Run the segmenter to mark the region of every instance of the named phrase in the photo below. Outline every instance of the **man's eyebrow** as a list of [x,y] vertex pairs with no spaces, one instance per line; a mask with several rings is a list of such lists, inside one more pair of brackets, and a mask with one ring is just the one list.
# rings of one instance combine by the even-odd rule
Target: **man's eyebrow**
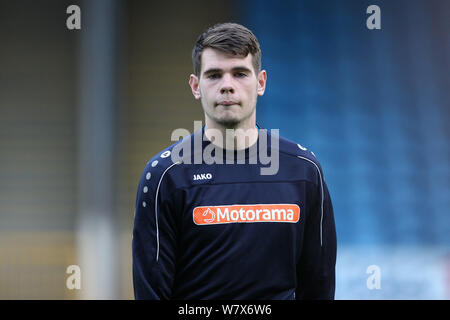
[[223,70],[219,68],[211,68],[209,69],[204,71],[203,73],[204,75],[212,73],[219,73],[223,72]]
[[[203,74],[206,75],[213,73],[223,73],[223,69],[217,68],[211,68],[204,71]],[[237,66],[231,69],[231,70],[235,72],[238,71],[248,72],[251,73],[251,69],[248,68],[244,66]]]

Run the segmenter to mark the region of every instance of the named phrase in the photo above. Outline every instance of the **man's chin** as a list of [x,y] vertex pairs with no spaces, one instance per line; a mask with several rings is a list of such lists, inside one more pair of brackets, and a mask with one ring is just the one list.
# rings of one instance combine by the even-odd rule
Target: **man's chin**
[[[232,129],[237,127],[248,118],[244,115],[241,115],[240,112],[235,112],[231,110],[227,110],[224,112],[211,112],[213,113],[207,112],[204,108],[205,112],[205,115],[209,117],[212,120],[219,125],[223,127]],[[218,111],[220,110],[215,110]]]
[[214,120],[217,121],[215,122],[226,128],[233,128],[237,126],[241,121],[240,119],[232,118],[220,118],[222,119],[218,119]]

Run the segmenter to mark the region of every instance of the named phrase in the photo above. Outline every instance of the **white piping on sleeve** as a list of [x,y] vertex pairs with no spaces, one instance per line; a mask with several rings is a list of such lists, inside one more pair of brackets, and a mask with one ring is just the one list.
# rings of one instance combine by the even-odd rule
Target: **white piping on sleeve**
[[155,214],[156,230],[157,246],[156,261],[160,260],[159,259],[159,236],[158,217],[158,206],[157,208],[158,200],[158,196],[160,185],[165,174],[170,168],[182,162],[178,161],[169,166],[163,173],[160,178],[158,184],[156,191],[155,200]]
[[322,248],[322,232],[323,214],[323,205],[324,199],[323,184],[322,180],[323,181],[321,173],[319,168],[316,163],[309,159],[301,156],[297,156],[297,157],[310,162],[315,166],[319,174],[321,187],[321,210],[320,229],[320,244]]

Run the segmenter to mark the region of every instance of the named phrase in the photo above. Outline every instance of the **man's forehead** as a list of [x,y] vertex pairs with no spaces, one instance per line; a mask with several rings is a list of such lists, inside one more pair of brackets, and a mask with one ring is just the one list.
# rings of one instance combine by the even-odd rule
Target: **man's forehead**
[[203,72],[208,69],[216,68],[221,69],[231,69],[237,65],[242,66],[247,66],[250,70],[252,66],[252,55],[249,53],[246,57],[242,56],[232,55],[234,54],[227,53],[214,49],[210,48],[206,48],[202,53],[202,59],[201,57],[202,65],[202,70]]

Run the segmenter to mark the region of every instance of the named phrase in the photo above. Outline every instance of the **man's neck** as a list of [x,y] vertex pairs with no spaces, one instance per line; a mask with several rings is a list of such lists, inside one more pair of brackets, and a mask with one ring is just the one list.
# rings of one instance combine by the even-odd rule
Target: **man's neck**
[[257,142],[258,136],[258,130],[256,126],[256,120],[254,116],[233,127],[227,127],[216,122],[206,116],[205,119],[205,137],[215,145],[223,149],[231,149],[240,150],[248,148]]

